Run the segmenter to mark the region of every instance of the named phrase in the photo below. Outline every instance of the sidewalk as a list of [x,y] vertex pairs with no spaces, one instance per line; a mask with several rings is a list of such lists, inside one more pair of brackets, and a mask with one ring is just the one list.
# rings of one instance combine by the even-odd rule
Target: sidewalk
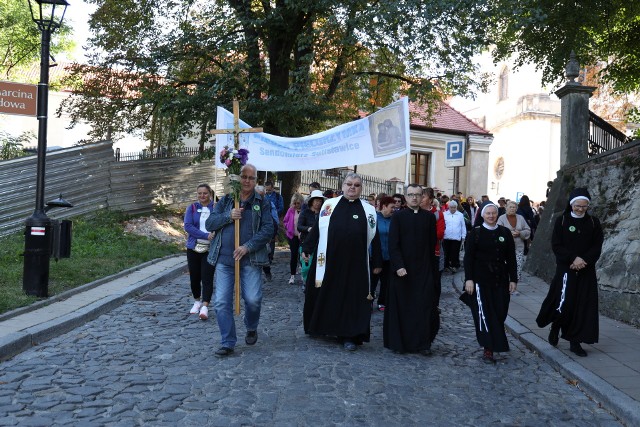
[[[601,315],[599,343],[592,345],[582,344],[589,356],[580,357],[570,352],[568,342],[562,339],[556,348],[548,343],[549,328],[540,329],[535,321],[540,307],[549,287],[547,283],[536,277],[523,272],[521,280],[518,284],[518,292],[512,296],[509,308],[509,315],[505,324],[509,332],[532,350],[536,352],[571,382],[611,410],[627,425],[640,426],[640,330],[636,328]],[[461,291],[464,273],[459,271],[454,277],[454,287]]]
[[[626,424],[640,426],[640,332],[637,328],[600,316],[600,343],[583,346],[589,355],[585,358],[581,358],[568,351],[568,342],[562,340],[556,349],[547,342],[548,328],[540,330],[535,323],[535,317],[549,286],[541,280],[524,273],[516,294],[512,296],[509,313],[506,325],[511,334],[517,338],[565,376],[571,384],[575,385],[615,414]],[[75,289],[41,302],[0,316],[0,361],[5,360],[33,346],[63,334],[117,307],[128,299],[148,290],[165,281],[186,273],[186,256],[178,256],[151,262]],[[447,283],[451,278],[453,286],[460,292],[464,273],[459,272],[454,275],[445,275],[442,282]]]
[[162,282],[187,272],[185,255],[169,257],[146,263],[100,280],[90,283],[28,306],[3,314],[0,318],[0,361],[5,360],[33,346],[63,334],[107,312],[120,305],[129,298],[152,288]]

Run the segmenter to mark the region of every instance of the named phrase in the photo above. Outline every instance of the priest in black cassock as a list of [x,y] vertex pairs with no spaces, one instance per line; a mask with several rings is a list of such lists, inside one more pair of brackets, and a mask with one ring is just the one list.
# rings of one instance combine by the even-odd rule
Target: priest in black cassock
[[303,317],[305,333],[318,336],[336,336],[347,351],[354,351],[358,345],[369,341],[370,331],[371,303],[369,264],[369,247],[371,246],[373,272],[377,274],[381,271],[382,259],[379,240],[376,235],[377,216],[374,207],[359,198],[362,190],[362,181],[359,175],[352,173],[346,175],[342,186],[343,196],[326,200],[321,208],[319,218],[305,239],[302,250],[305,261],[310,253],[316,253],[307,277]]
[[419,207],[422,196],[422,188],[416,184],[410,184],[407,190],[407,208],[396,213],[392,217],[389,234],[389,249],[391,269],[392,273],[388,292],[387,303],[384,314],[383,335],[384,346],[398,353],[419,352],[425,355],[431,355],[431,345],[438,331],[440,323],[436,300],[435,275],[438,267],[434,262],[436,239],[436,220],[434,214]]

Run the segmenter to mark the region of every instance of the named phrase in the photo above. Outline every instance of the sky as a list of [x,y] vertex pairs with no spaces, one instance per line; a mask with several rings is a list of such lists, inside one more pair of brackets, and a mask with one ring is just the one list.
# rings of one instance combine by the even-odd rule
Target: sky
[[84,55],[83,44],[84,46],[89,35],[88,19],[90,15],[96,8],[97,6],[88,4],[84,1],[78,0],[68,0],[69,4],[65,13],[64,22],[72,26],[74,33],[74,39],[76,43],[76,47],[70,59],[80,62],[84,62]]

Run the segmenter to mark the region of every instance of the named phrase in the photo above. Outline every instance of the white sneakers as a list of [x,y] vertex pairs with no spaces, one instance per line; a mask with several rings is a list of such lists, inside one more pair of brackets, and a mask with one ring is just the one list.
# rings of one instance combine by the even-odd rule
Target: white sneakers
[[203,320],[207,320],[208,318],[208,307],[204,305],[201,301],[196,301],[190,311],[190,314],[198,314],[200,319]]
[[199,313],[202,306],[202,302],[198,301],[195,301],[193,306],[190,311],[190,314],[197,314]]
[[200,309],[199,314],[199,318],[202,320],[207,320],[208,318],[208,307],[203,305]]
[[291,276],[288,283],[291,285],[295,284],[295,277],[296,276],[292,275]]

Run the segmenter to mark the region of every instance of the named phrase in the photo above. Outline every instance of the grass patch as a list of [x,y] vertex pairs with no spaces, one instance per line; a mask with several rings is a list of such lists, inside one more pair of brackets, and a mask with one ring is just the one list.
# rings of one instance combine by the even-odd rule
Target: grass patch
[[[123,223],[128,217],[121,213],[104,211],[95,215],[73,218],[73,229],[71,258],[56,261],[52,259],[50,264],[49,285],[49,295],[54,295],[151,260],[169,255],[183,252],[183,246],[161,242],[145,237],[124,233]],[[30,304],[39,298],[25,295],[22,290],[23,270],[24,235],[23,231],[0,238],[0,269],[3,273],[0,277],[0,313]]]

